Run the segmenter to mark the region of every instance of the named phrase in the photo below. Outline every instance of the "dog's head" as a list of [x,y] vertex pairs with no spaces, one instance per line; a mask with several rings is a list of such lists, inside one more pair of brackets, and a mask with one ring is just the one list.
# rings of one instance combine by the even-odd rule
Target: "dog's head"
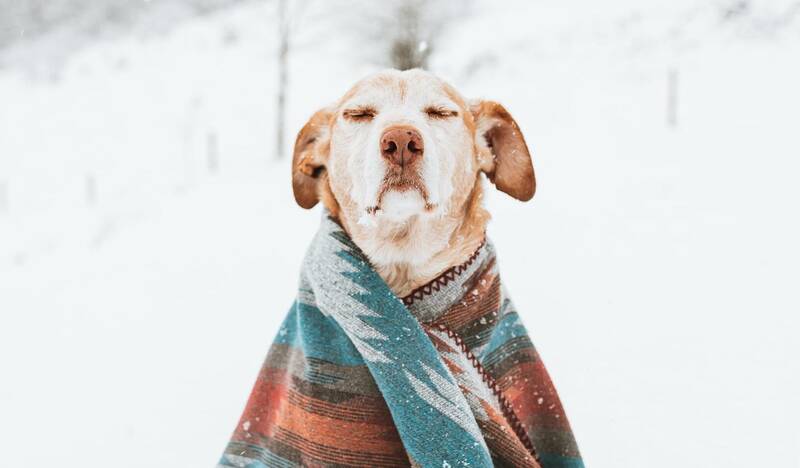
[[[485,173],[498,189],[524,202],[534,196],[535,180],[531,158],[523,136],[516,123],[502,105],[489,101],[466,102],[452,87],[428,72],[413,70],[402,72],[391,70],[370,76],[360,81],[334,105],[316,112],[297,136],[292,166],[294,196],[300,206],[311,209],[320,199],[373,260],[420,262],[435,252],[435,244],[446,244],[453,232],[473,214],[480,200],[480,172]],[[372,250],[363,244],[382,242]]]

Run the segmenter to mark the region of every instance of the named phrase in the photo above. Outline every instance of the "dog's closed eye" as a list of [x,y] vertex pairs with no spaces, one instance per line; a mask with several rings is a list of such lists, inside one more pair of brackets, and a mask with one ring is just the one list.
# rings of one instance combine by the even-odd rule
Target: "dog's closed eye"
[[378,112],[374,108],[368,107],[357,107],[359,108],[348,109],[344,110],[342,114],[345,119],[356,122],[368,122],[374,119]]
[[444,119],[458,116],[458,111],[452,110],[442,107],[435,106],[431,106],[424,109],[425,114],[432,119]]

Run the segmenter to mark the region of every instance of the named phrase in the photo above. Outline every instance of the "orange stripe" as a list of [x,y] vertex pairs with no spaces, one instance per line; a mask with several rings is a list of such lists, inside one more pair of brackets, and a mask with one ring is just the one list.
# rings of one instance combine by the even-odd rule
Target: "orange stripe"
[[379,423],[373,423],[339,420],[308,412],[297,406],[287,402],[282,409],[280,420],[278,424],[282,429],[292,432],[314,443],[328,446],[375,453],[390,453],[402,449],[402,444],[391,417],[387,412],[385,419]]

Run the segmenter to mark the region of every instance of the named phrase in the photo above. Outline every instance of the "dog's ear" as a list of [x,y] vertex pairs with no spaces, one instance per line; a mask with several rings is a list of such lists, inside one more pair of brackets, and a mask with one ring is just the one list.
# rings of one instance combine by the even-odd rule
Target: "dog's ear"
[[476,134],[476,143],[480,168],[498,189],[521,201],[528,201],[533,197],[536,187],[535,176],[531,157],[523,135],[517,124],[506,109],[497,102],[489,101],[475,101],[469,106],[475,122]]
[[332,112],[326,108],[316,112],[298,133],[295,144],[292,163],[292,186],[295,199],[299,206],[308,209],[313,208],[320,199],[320,185],[327,160],[330,146],[330,119]]

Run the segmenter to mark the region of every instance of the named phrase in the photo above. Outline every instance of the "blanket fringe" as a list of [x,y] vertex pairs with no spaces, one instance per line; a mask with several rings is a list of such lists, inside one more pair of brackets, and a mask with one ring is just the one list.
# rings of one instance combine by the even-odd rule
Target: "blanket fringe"
[[405,306],[411,306],[415,301],[422,300],[426,296],[439,291],[448,284],[453,281],[462,273],[467,270],[470,265],[476,260],[485,244],[485,238],[472,255],[463,263],[452,267],[448,269],[431,281],[416,289],[401,299]]

